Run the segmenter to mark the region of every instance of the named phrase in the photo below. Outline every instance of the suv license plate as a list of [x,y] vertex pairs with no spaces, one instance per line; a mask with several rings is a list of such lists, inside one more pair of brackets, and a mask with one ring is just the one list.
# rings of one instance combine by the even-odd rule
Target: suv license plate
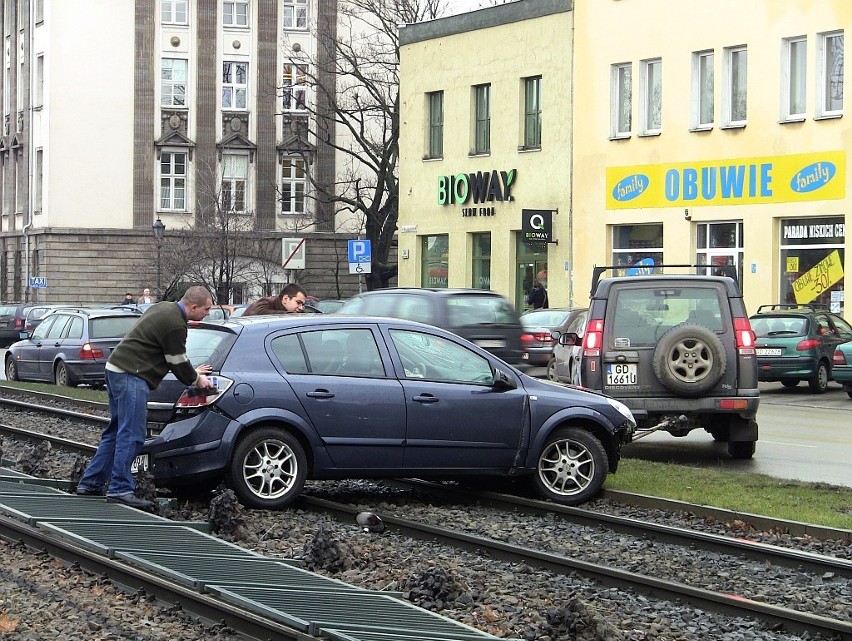
[[483,348],[506,348],[506,340],[475,340],[475,344]]
[[637,365],[634,363],[627,364],[619,363],[608,363],[606,366],[606,386],[637,385]]
[[149,459],[148,454],[141,454],[136,456],[131,466],[131,473],[145,472],[148,471],[149,465]]
[[756,356],[782,356],[782,348],[756,348]]

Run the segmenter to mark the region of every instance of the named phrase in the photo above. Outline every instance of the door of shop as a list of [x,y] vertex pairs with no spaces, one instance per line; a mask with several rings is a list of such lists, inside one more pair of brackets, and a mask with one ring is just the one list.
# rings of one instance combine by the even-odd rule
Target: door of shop
[[514,305],[520,314],[528,309],[527,297],[536,281],[540,282],[546,290],[548,286],[548,279],[547,242],[523,242],[519,237],[517,245],[517,259],[515,293]]

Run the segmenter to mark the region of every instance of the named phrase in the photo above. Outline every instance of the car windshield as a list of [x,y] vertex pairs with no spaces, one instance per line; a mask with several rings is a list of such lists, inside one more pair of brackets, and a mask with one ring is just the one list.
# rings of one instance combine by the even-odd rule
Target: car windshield
[[526,327],[535,327],[539,326],[554,327],[561,325],[569,317],[570,311],[544,310],[526,313],[521,318],[521,322]]
[[127,316],[95,318],[91,319],[90,328],[90,339],[121,338],[138,322],[140,316],[132,315]]
[[476,325],[518,325],[518,320],[515,310],[508,301],[498,296],[470,295],[457,295],[448,298],[448,311],[450,327],[460,327]]
[[631,346],[656,344],[664,333],[675,326],[684,323],[699,324],[715,332],[723,332],[722,311],[717,292],[715,288],[678,287],[674,288],[632,288],[619,291],[617,303],[612,308],[615,312],[611,321],[613,325],[612,335],[616,341],[628,341]]
[[750,320],[751,327],[757,337],[782,336],[805,336],[807,324],[806,319],[801,317],[753,316]]
[[188,333],[186,348],[187,355],[194,366],[206,363],[216,370],[220,369],[224,360],[237,337],[235,333],[228,331],[220,331],[206,328],[190,327]]

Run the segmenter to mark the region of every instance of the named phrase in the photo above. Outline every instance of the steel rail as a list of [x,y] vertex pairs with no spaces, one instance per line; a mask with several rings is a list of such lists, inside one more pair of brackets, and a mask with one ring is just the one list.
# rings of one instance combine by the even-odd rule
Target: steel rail
[[166,603],[176,605],[209,623],[221,622],[243,635],[259,640],[280,639],[287,641],[317,641],[316,637],[298,631],[210,596],[150,574],[143,570],[77,546],[68,541],[54,537],[49,533],[0,514],[0,538],[10,543],[21,542],[31,549],[45,552],[68,563],[77,563],[85,569],[107,578],[126,591],[142,591]]
[[42,401],[58,403],[83,410],[108,412],[108,404],[100,402],[77,399],[63,395],[37,391],[29,389],[13,387],[5,384],[0,384],[0,395],[7,396],[14,398],[22,398],[30,400],[35,399],[41,399]]
[[[578,573],[609,586],[648,594],[656,598],[684,602],[701,609],[737,617],[751,616],[771,626],[783,626],[784,630],[812,634],[822,634],[843,641],[852,641],[852,622],[844,621],[756,601],[738,595],[721,593],[584,561],[468,534],[377,512],[377,516],[388,526],[407,536],[423,540],[434,540],[513,563],[523,563],[559,574]],[[340,518],[353,519],[362,508],[304,495],[297,502],[309,508],[326,512]]]
[[103,426],[110,422],[108,418],[47,405],[41,405],[30,402],[4,398],[0,398],[0,407],[7,407],[13,409],[25,411],[34,411],[71,419],[77,422],[98,426]]
[[93,455],[96,449],[94,446],[40,432],[25,429],[4,424],[0,424],[0,435],[8,436],[15,439],[37,444],[46,441],[60,449],[90,456]]

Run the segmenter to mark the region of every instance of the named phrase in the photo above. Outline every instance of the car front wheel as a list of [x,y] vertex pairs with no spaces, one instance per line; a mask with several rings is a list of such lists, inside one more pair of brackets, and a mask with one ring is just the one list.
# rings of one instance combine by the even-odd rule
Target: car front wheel
[[553,381],[559,381],[556,368],[556,358],[552,357],[548,362],[547,371],[547,376],[548,380]]
[[302,491],[306,479],[307,469],[307,459],[303,448],[296,438],[284,430],[270,427],[266,427],[249,432],[238,442],[232,457],[228,474],[228,484],[238,496],[243,504],[249,507],[261,509],[281,509],[292,503]]
[[573,427],[557,430],[551,435],[539,456],[534,479],[537,490],[544,497],[565,505],[579,505],[593,498],[600,490],[604,482],[608,469],[608,459],[602,443],[593,434],[582,428]]
[[17,366],[14,359],[11,355],[7,357],[5,371],[6,375],[6,379],[10,381],[15,381],[19,380],[18,375]]

